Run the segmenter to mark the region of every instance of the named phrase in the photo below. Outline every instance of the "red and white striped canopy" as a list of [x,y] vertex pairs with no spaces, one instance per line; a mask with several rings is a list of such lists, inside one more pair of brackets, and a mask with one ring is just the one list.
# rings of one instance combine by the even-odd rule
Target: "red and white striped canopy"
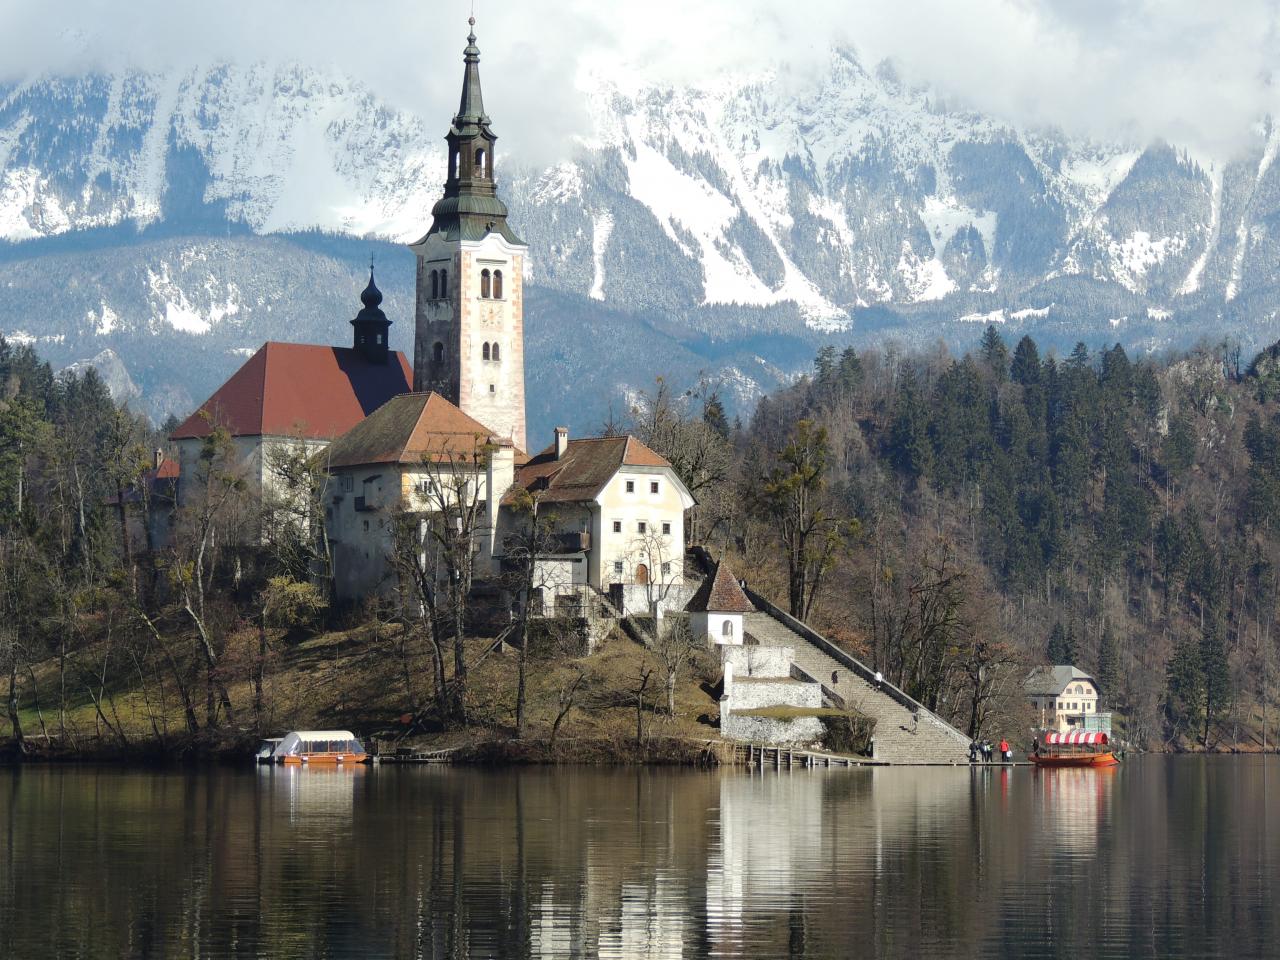
[[1097,744],[1104,745],[1109,743],[1108,735],[1104,732],[1093,731],[1089,732],[1083,731],[1071,731],[1066,733],[1047,732],[1044,739],[1045,745],[1092,745]]

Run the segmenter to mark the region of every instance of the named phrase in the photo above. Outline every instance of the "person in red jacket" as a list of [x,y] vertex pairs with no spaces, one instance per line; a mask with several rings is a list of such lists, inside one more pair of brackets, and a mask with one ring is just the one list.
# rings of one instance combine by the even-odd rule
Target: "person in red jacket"
[[1011,762],[1012,756],[1010,748],[1007,739],[1002,739],[999,750],[1000,749],[1003,762]]

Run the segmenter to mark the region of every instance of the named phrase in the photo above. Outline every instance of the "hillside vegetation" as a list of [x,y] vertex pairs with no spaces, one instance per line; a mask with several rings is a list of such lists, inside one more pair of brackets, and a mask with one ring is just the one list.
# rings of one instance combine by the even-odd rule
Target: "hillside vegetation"
[[[1092,353],[1081,343],[1066,358],[1043,354],[1029,336],[1010,347],[992,326],[974,353],[822,350],[810,375],[761,401],[750,423],[728,427],[713,397],[702,402],[702,420],[723,438],[722,481],[702,499],[695,526],[707,541],[726,550],[743,576],[803,614],[926,704],[973,732],[1027,727],[1020,682],[1035,663],[1073,663],[1095,674],[1120,730],[1136,743],[1155,748],[1255,749],[1274,740],[1277,576],[1280,559],[1280,349],[1272,347],[1247,365],[1228,344],[1163,358],[1132,361],[1119,345]],[[662,386],[643,402],[672,422],[692,420],[691,398],[673,401]]]

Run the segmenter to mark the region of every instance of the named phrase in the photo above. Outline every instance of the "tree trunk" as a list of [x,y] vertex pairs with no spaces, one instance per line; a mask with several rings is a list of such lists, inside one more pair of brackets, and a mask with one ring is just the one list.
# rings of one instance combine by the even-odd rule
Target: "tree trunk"
[[17,678],[17,654],[14,650],[11,661],[9,680],[8,705],[8,715],[12,730],[13,740],[19,754],[24,755],[28,753],[18,709]]

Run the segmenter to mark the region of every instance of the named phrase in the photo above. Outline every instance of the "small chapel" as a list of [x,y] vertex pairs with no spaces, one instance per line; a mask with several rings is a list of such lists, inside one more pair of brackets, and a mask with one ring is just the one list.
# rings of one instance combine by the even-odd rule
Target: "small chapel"
[[428,512],[443,469],[465,470],[477,503],[476,576],[481,582],[502,572],[518,493],[535,496],[546,509],[554,534],[539,542],[537,606],[548,613],[577,611],[604,597],[621,613],[679,610],[690,597],[684,581],[685,515],[695,501],[668,461],[633,436],[571,439],[561,426],[542,451],[530,454],[526,435],[523,300],[529,248],[513,229],[497,189],[496,136],[482,94],[479,50],[472,17],[464,55],[460,105],[447,130],[447,176],[426,233],[409,247],[416,256],[413,362],[388,346],[390,324],[372,269],[351,329],[350,347],[267,342],[170,435],[178,450],[176,502],[185,502],[207,436],[220,427],[230,435],[245,481],[261,497],[274,492],[272,449],[299,444],[324,459],[329,478],[323,497],[323,528],[332,561],[331,591],[340,603],[355,603],[396,592],[397,569],[392,560],[393,517]]

